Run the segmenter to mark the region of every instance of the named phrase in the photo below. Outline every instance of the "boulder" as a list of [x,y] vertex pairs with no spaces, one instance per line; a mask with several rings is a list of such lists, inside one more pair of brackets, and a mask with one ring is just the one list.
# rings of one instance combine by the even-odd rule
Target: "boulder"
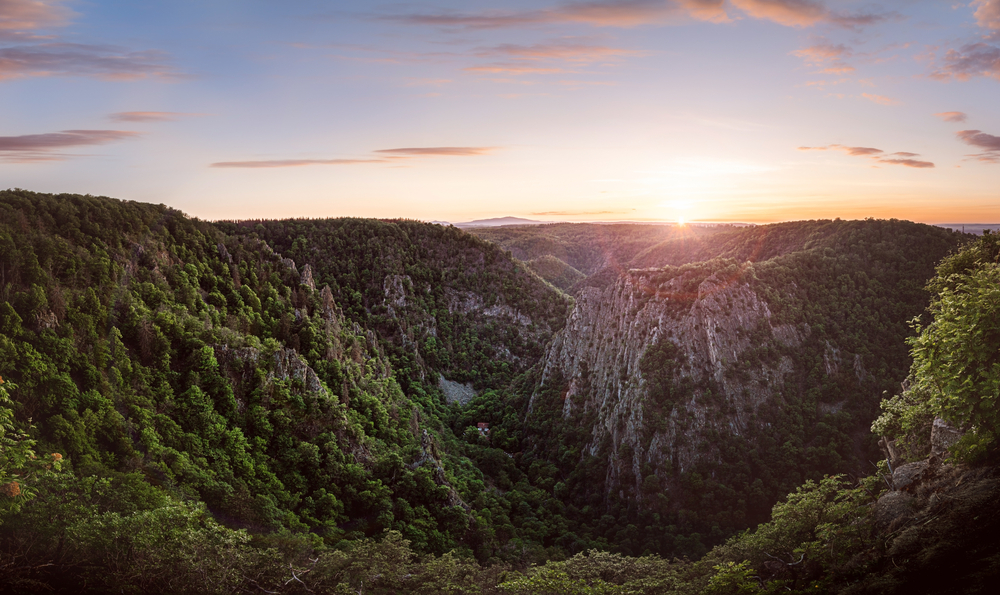
[[957,442],[965,433],[940,417],[936,417],[933,422],[931,433],[931,454],[934,456],[939,456],[947,453],[949,448]]

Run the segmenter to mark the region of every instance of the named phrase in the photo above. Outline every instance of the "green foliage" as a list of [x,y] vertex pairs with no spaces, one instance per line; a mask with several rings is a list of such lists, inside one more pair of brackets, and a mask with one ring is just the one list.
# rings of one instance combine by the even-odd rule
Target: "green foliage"
[[404,392],[412,394],[428,375],[433,381],[421,391],[433,389],[438,372],[458,382],[471,382],[479,388],[504,386],[540,357],[546,340],[563,325],[570,300],[497,247],[455,228],[406,220],[346,219],[247,221],[220,223],[221,229],[235,235],[259,237],[301,266],[310,265],[317,284],[328,284],[346,318],[376,332]]
[[715,594],[747,594],[760,592],[753,569],[751,569],[748,561],[738,562],[727,562],[713,566],[714,573],[708,582],[706,593]]
[[[0,540],[6,584],[72,591],[81,583],[103,591],[457,593],[532,592],[641,593],[691,592],[711,582],[720,589],[749,584],[743,559],[717,560],[716,574],[684,564],[641,553],[701,554],[803,477],[836,465],[854,445],[846,437],[866,409],[851,401],[842,416],[816,417],[816,402],[839,400],[848,380],[814,383],[823,340],[861,347],[866,337],[855,330],[859,320],[878,336],[878,347],[863,353],[865,367],[888,378],[904,359],[889,343],[899,329],[891,320],[923,299],[919,285],[907,284],[923,270],[893,243],[921,235],[901,224],[840,225],[842,238],[820,223],[776,233],[725,229],[693,234],[726,236],[725,259],[664,269],[659,275],[680,285],[678,308],[691,303],[706,278],[749,279],[759,289],[791,287],[787,295],[770,295],[776,321],[800,325],[827,316],[798,354],[815,365],[785,386],[786,402],[759,409],[788,439],[758,435],[752,453],[726,435],[713,437],[720,454],[712,465],[680,471],[626,466],[620,493],[607,491],[607,460],[637,456],[629,447],[599,444],[585,450],[596,415],[574,400],[565,407],[566,380],[554,369],[541,385],[537,363],[550,336],[563,326],[570,301],[502,250],[456,229],[407,221],[326,220],[207,224],[167,208],[88,196],[36,194],[18,190],[0,194],[0,373],[17,381],[16,402],[0,384],[0,485],[18,482],[22,500],[5,500]],[[778,545],[816,560],[861,538],[833,530],[857,513],[822,483],[786,504],[797,511],[822,509],[812,533],[787,509],[775,509],[779,525],[742,551],[757,572],[758,548]],[[698,391],[710,399],[717,386],[684,384],[678,347],[666,338],[647,350],[639,369],[655,393],[658,413]],[[622,264],[662,240],[663,228],[643,230],[633,243],[610,226],[612,242],[597,250],[582,251],[595,229],[564,241],[580,248],[580,262]],[[436,384],[439,375],[476,385],[480,394],[464,407],[446,405]],[[672,246],[689,257],[708,244],[674,236]],[[74,473],[54,474],[58,458],[34,452],[66,452]],[[775,253],[784,258],[747,268],[740,257]],[[282,255],[311,266],[318,290]],[[523,576],[513,570],[546,560],[552,562]],[[762,349],[753,356],[763,360],[789,355]],[[489,434],[467,429],[489,422]],[[809,244],[808,255],[789,252]],[[587,391],[588,371],[577,386]]]
[[559,595],[648,595],[671,593],[684,584],[680,575],[684,565],[678,562],[669,562],[655,556],[646,556],[635,558],[598,551],[587,551],[564,561],[549,562],[543,566],[529,570],[526,574],[500,584],[500,588],[505,593],[524,595],[534,594]]
[[13,408],[14,403],[9,394],[9,390],[16,390],[17,386],[5,381],[0,376],[0,524],[11,514],[18,512],[24,504],[31,500],[37,493],[34,483],[41,477],[60,471],[63,457],[60,453],[37,456],[34,450],[36,443],[27,433],[19,430],[15,425]]
[[[990,263],[965,275],[955,288],[943,287],[930,306],[934,321],[925,328],[914,326],[920,334],[910,342],[914,359],[913,373],[916,379],[916,388],[926,390],[930,395],[929,405],[936,414],[962,426],[969,427],[976,436],[975,442],[982,449],[993,443],[1000,428],[1000,320],[1000,264]],[[969,443],[963,447],[970,454],[975,447]]]
[[924,327],[916,318],[912,324],[918,335],[909,341],[913,358],[910,388],[883,405],[884,413],[873,425],[873,430],[894,438],[906,437],[920,431],[926,431],[927,419],[938,416],[966,430],[965,436],[953,448],[953,453],[960,458],[972,461],[994,451],[1000,429],[998,402],[1000,398],[1000,261],[1000,236],[985,235],[943,261],[928,287],[936,292],[929,309],[933,319]]

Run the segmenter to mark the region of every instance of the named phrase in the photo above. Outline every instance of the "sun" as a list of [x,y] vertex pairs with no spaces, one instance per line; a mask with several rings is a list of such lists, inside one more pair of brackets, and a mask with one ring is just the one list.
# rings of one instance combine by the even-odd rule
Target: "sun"
[[684,226],[689,218],[686,212],[691,210],[695,205],[694,201],[683,199],[677,199],[661,203],[659,206],[672,212],[673,218],[677,223],[678,226]]

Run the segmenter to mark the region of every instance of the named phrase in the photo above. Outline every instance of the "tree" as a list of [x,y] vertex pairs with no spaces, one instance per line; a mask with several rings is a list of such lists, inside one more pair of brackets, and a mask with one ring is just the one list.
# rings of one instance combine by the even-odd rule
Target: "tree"
[[977,268],[959,277],[954,287],[944,286],[930,306],[935,319],[926,327],[914,325],[920,334],[911,340],[915,389],[928,392],[930,409],[938,416],[970,430],[958,447],[957,455],[973,456],[994,444],[1000,424],[1000,410],[997,406],[1000,395],[1000,267],[995,263],[983,263]]
[[62,458],[60,453],[52,453],[49,457],[39,460],[34,451],[35,441],[30,438],[27,433],[16,428],[14,421],[13,402],[8,391],[16,389],[16,385],[6,382],[0,376],[0,524],[7,514],[16,512],[36,494],[30,482],[37,474],[60,469]]

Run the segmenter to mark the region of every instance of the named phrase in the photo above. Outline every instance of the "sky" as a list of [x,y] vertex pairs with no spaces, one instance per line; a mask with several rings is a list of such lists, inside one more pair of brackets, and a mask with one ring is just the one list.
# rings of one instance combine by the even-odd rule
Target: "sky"
[[1000,0],[584,0],[445,0],[422,2],[280,0],[0,0],[0,188],[99,195],[168,205],[205,220],[349,216],[452,221],[511,216],[557,221],[776,221],[824,218],[895,218],[926,222],[1000,222]]

